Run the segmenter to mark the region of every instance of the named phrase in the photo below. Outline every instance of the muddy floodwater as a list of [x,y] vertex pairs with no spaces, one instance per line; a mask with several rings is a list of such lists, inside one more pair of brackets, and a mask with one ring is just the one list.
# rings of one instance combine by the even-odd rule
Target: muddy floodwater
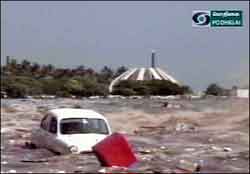
[[[166,173],[174,170],[181,160],[184,160],[201,165],[200,172],[226,172],[249,173],[249,99],[225,98],[212,97],[204,99],[195,99],[191,100],[185,99],[125,99],[121,98],[111,99],[66,99],[62,98],[56,99],[1,99],[1,173],[8,172],[20,172],[31,173],[42,172],[47,173],[80,172],[85,173],[89,172],[94,173],[101,169],[100,164],[94,154],[68,155],[57,155],[45,149],[30,149],[25,146],[25,142],[29,141],[31,129],[39,127],[40,121],[46,111],[53,108],[74,107],[80,107],[86,109],[92,109],[105,115],[109,121],[113,132],[121,132],[127,137],[139,161],[138,165],[138,169],[145,172],[162,172]],[[164,104],[168,101],[168,105]]]

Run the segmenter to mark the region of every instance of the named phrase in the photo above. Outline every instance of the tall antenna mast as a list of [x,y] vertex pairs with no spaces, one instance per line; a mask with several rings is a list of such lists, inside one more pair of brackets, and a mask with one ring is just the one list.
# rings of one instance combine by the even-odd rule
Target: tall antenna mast
[[154,68],[155,68],[155,50],[152,50],[151,59],[151,67]]

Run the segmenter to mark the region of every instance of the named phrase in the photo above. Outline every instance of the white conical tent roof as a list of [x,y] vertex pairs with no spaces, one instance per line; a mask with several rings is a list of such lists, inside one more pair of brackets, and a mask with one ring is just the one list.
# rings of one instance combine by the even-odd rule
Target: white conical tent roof
[[180,83],[170,75],[159,68],[155,68],[151,67],[152,68],[134,68],[130,69],[123,73],[112,81],[109,87],[109,92],[112,92],[113,90],[113,86],[119,82],[119,81],[126,80],[134,80],[138,81],[147,80],[167,80],[173,83],[180,85]]

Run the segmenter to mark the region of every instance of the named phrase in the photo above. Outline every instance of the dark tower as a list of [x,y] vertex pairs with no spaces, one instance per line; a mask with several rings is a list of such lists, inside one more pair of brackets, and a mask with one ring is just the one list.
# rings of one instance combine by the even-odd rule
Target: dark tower
[[153,49],[151,57],[151,67],[154,68],[155,68],[155,51]]
[[9,65],[10,63],[10,56],[6,56],[6,65]]

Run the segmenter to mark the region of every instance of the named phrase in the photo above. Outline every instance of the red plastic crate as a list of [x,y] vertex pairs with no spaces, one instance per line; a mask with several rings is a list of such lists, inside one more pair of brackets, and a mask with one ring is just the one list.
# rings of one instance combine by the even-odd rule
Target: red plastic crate
[[123,135],[119,133],[113,133],[113,134],[107,137],[93,147],[93,151],[96,155],[100,162],[102,166],[108,167],[115,166],[126,167],[128,168],[134,164],[138,161],[132,150],[131,146]]

